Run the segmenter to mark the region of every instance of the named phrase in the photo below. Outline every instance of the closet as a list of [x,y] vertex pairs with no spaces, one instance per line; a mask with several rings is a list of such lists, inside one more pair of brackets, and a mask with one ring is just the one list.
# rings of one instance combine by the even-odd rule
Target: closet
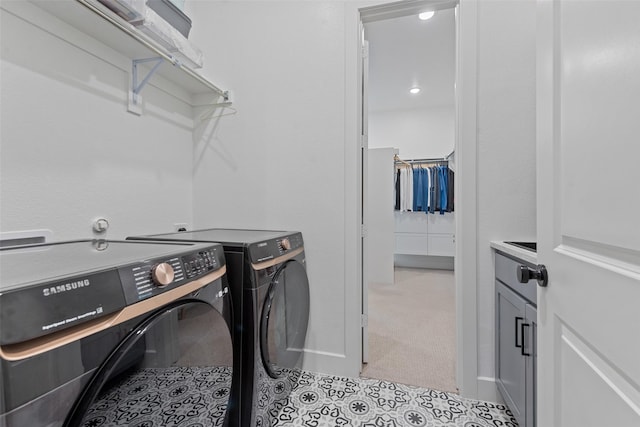
[[455,254],[455,202],[454,187],[455,173],[453,168],[449,166],[449,156],[443,158],[402,160],[397,154],[394,158],[395,173],[394,178],[395,211],[394,216],[394,265],[402,267],[413,267],[453,269],[453,258]]
[[[371,280],[377,283],[391,285],[394,281],[394,267],[403,267],[453,270],[455,251],[455,195],[453,190],[455,179],[455,158],[453,153],[448,156],[439,158],[403,159],[398,155],[399,149],[386,147],[368,149],[368,189],[367,198],[368,224],[367,231],[368,247],[368,274]],[[436,193],[446,187],[446,203],[442,203],[444,198]],[[422,190],[421,197],[413,197],[414,187]],[[446,183],[442,184],[445,174],[436,174],[438,170],[442,172],[446,171]],[[407,193],[409,189],[413,195],[410,201]]]
[[[365,141],[368,148],[363,170],[363,260],[363,325],[363,376],[389,380],[455,393],[455,292],[454,273],[455,235],[455,196],[452,192],[455,167],[453,154],[456,124],[454,83],[455,73],[455,13],[453,7],[440,9],[428,20],[421,20],[416,9],[415,14],[405,11],[382,19],[378,16],[365,24],[365,38],[369,43],[365,78],[368,82]],[[398,189],[398,171],[403,186]]]

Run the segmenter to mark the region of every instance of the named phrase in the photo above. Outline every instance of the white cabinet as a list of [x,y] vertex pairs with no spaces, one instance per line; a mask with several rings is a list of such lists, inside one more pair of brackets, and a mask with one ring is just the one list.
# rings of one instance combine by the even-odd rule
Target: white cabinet
[[400,233],[405,234],[409,233],[414,234],[427,234],[428,230],[428,215],[423,212],[401,212],[395,211],[395,233]]
[[428,239],[426,238],[426,234],[395,233],[395,249],[394,253],[398,254],[419,255],[428,255]]
[[438,213],[431,214],[425,215],[428,220],[428,234],[444,234],[453,235],[455,232],[455,218],[454,213],[446,213],[442,215]]
[[455,256],[455,246],[453,234],[433,234],[429,233],[427,237],[428,245],[428,251],[427,255],[434,256]]
[[421,212],[399,212],[395,211],[395,254],[400,255],[441,256],[453,257],[455,254],[455,215],[451,212],[441,215],[438,213],[433,214]]

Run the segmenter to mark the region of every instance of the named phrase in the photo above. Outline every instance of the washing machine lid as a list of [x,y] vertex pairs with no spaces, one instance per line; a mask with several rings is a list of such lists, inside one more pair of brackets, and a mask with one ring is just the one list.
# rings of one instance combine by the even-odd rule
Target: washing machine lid
[[284,231],[262,230],[238,229],[210,228],[212,229],[205,229],[181,232],[151,235],[140,237],[154,239],[180,241],[209,242],[217,242],[228,245],[248,246],[253,243],[258,243],[263,241],[272,240],[287,236],[295,233]]
[[212,246],[202,244],[197,247],[194,243],[182,242],[145,242],[102,240],[78,240],[52,243],[0,248],[0,293],[16,288],[24,287],[30,284],[51,280],[56,278],[83,274],[105,269],[114,268],[152,258],[165,257]]
[[225,265],[223,247],[218,244],[212,244],[92,240],[73,241],[0,248],[0,345],[14,344],[60,331],[116,312],[128,306],[176,288],[222,269]]
[[134,240],[140,239],[161,241],[219,242],[227,249],[232,248],[247,248],[252,263],[259,263],[278,258],[296,252],[300,252],[304,245],[301,232],[283,231],[240,229],[211,228],[191,231],[131,237],[126,238]]

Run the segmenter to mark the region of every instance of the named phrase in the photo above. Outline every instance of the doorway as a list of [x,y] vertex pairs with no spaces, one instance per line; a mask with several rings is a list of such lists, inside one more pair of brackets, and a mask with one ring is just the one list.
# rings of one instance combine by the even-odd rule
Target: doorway
[[[455,221],[453,212],[447,213],[449,228],[440,224],[441,215],[398,210],[394,213],[393,206],[384,203],[394,197],[394,157],[418,164],[418,160],[439,160],[446,166],[454,151],[456,128],[456,110],[454,88],[456,68],[456,2],[421,1],[381,6],[361,11],[365,38],[369,42],[368,59],[371,65],[363,73],[363,133],[367,155],[363,157],[363,222],[366,226],[366,239],[363,243],[363,363],[362,375],[446,391],[456,391],[456,331],[454,261]],[[385,217],[382,222],[376,212],[376,197],[381,197]],[[418,13],[426,10],[436,11],[430,20],[419,20]],[[382,179],[375,170],[377,163],[382,165]],[[421,93],[408,93],[411,88],[421,89]],[[433,233],[429,235],[427,228],[430,222]],[[367,194],[366,187],[376,190]]]

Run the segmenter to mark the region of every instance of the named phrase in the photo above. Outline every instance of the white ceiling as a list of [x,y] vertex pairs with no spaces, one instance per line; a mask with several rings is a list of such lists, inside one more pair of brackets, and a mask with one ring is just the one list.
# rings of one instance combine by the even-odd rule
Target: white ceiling
[[[365,24],[365,36],[369,43],[369,111],[374,112],[394,110],[425,108],[454,104],[455,56],[455,33],[454,8],[437,11],[433,18],[422,21],[415,15],[383,20]],[[411,86],[419,86],[423,90],[416,95],[408,93]]]

